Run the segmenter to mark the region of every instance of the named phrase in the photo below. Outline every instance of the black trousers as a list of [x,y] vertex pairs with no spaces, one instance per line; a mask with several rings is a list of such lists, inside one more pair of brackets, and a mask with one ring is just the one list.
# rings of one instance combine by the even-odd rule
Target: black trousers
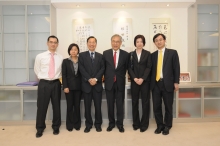
[[[172,92],[167,92],[165,88],[164,83],[163,81],[158,81],[152,91],[153,107],[155,118],[157,125],[157,127],[161,127],[165,126],[170,128],[172,127],[173,115],[173,105],[174,95],[174,91]],[[165,115],[163,119],[162,108],[162,100],[163,100],[165,107]]]
[[[115,126],[115,124],[117,125],[117,127],[121,127],[123,126],[124,112],[124,91],[119,91],[118,88],[116,81],[113,85],[112,89],[110,90],[106,90],[107,103],[108,109],[109,126]],[[117,118],[117,119],[116,124],[115,122],[115,117],[114,112],[115,114],[114,110],[115,100],[116,102]]]
[[81,119],[80,110],[81,94],[81,90],[69,90],[69,93],[65,93],[67,105],[66,122],[66,127],[67,129],[71,129],[75,128],[76,129],[80,129],[81,127]]
[[95,121],[94,123],[95,127],[99,127],[101,126],[103,121],[102,120],[101,104],[102,102],[102,92],[97,92],[95,88],[93,86],[92,89],[90,93],[87,93],[83,92],[84,103],[85,109],[85,119],[86,119],[85,123],[86,127],[91,128],[92,128],[93,124],[93,122],[91,114],[91,105],[93,99],[95,110]]
[[61,90],[61,84],[59,80],[57,79],[58,80],[50,81],[44,80],[40,80],[38,87],[38,91],[37,108],[36,127],[37,131],[43,131],[46,127],[45,120],[48,107],[51,98],[51,100],[53,112],[52,128],[55,130],[59,129],[59,128],[61,124],[61,113],[60,108]]
[[[132,109],[133,123],[133,127],[138,127],[143,129],[147,129],[149,125],[149,121],[150,107],[150,83],[148,82],[143,82],[142,85],[139,85],[132,81],[131,83],[131,87],[132,103]],[[142,111],[142,116],[140,121],[139,110],[139,94],[141,93]]]

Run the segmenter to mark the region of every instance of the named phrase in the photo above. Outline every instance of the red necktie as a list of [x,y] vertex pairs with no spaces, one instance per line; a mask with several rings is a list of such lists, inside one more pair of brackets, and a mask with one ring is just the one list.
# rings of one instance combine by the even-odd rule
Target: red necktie
[[[114,57],[114,66],[116,69],[116,54],[117,52],[115,50],[114,54],[113,59]],[[116,74],[114,77],[114,83],[116,80]]]

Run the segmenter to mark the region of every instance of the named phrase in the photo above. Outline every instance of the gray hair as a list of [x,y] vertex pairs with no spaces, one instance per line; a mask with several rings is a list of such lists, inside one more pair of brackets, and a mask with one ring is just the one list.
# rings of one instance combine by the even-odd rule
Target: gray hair
[[119,34],[115,34],[111,37],[111,41],[114,37],[119,37],[122,43],[122,38]]

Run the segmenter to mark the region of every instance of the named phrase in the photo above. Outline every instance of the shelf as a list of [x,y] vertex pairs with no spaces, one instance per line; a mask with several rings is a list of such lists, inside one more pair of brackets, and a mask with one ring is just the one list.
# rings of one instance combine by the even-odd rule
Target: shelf
[[15,32],[12,32],[8,33],[3,33],[3,35],[8,34],[13,34],[11,35],[18,34],[25,34],[25,32],[17,32],[13,33]]
[[4,52],[26,52],[26,50],[4,50]]
[[20,15],[22,14],[14,15],[16,14],[10,15],[6,15],[5,14],[1,15],[4,17],[5,16],[14,16],[12,17],[17,16],[26,16],[24,14]]
[[202,99],[197,97],[194,97],[190,98],[178,98],[178,100],[200,100]]
[[4,103],[15,102],[22,102],[19,100],[3,100],[5,101],[0,100],[0,103]]
[[219,15],[219,13],[210,13],[212,14],[208,13],[196,13],[198,14],[202,14],[200,15],[204,14],[215,15]]
[[219,67],[217,66],[196,66],[198,67],[202,67],[200,68],[205,67]]
[[37,102],[37,100],[24,100],[24,102]]
[[199,48],[196,50],[220,50],[217,48]]
[[210,100],[208,99],[213,100],[220,100],[220,97],[204,97],[205,100]]

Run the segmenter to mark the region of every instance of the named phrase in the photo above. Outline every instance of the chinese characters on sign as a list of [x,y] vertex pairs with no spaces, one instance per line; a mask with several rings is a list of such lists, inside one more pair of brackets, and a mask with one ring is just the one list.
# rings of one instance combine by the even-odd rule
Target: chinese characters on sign
[[[162,24],[153,24],[153,31],[155,36],[157,33],[161,33],[165,35],[168,33],[168,31],[167,33],[168,28],[166,23]],[[166,35],[166,37],[167,37],[167,36]]]
[[132,39],[131,23],[131,19],[126,19],[126,20],[122,22],[123,21],[119,21],[119,19],[114,19],[113,28],[114,35],[115,34],[119,34],[122,38],[122,42],[121,49],[125,50],[129,52],[131,51],[132,45],[131,41]]
[[94,35],[93,26],[93,21],[89,19],[89,20],[84,19],[83,21],[78,22],[77,20],[72,23],[74,23],[73,26],[74,24],[73,31],[73,42],[77,44],[78,44],[79,48],[80,48],[80,52],[83,52],[88,50],[87,47],[87,42],[86,42],[88,37]]
[[150,43],[151,41],[150,46],[150,51],[153,52],[156,50],[157,50],[157,49],[152,41],[152,39],[154,36],[155,35],[159,33],[161,33],[165,35],[166,37],[166,47],[169,48],[170,48],[170,19],[168,18],[151,18],[150,21]]

